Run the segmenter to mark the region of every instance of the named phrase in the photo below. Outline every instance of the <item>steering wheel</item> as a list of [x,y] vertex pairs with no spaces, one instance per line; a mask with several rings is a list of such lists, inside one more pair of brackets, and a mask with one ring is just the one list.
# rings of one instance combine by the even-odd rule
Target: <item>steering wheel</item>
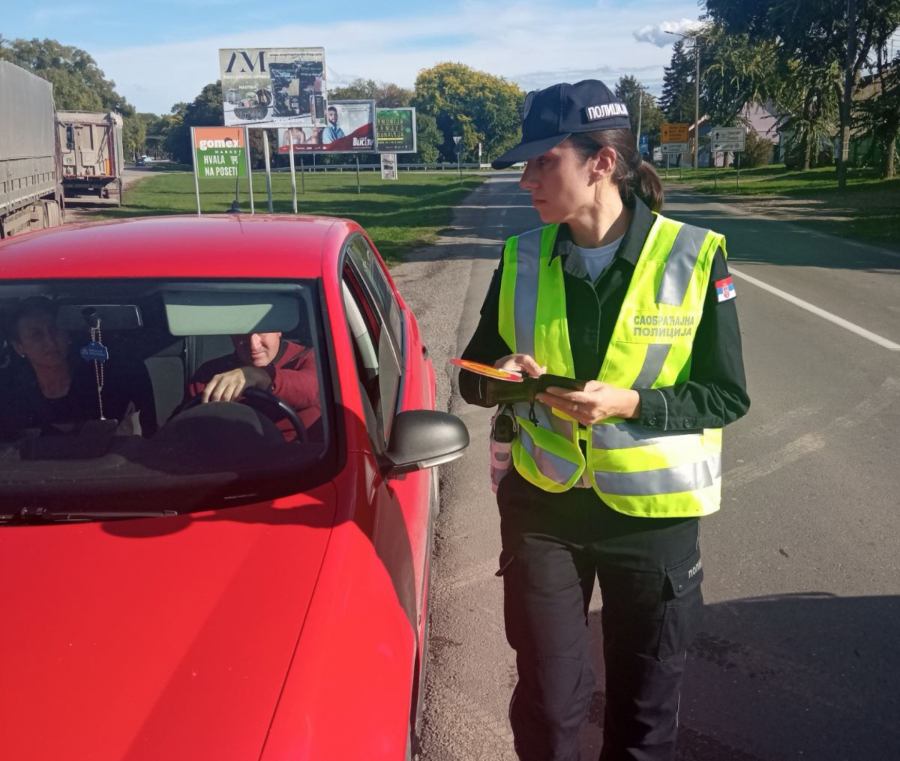
[[[304,443],[308,443],[307,431],[296,410],[272,392],[252,387],[244,388],[240,402],[246,403],[261,402],[264,406],[268,406],[281,417],[287,418],[296,432],[296,440]],[[198,394],[185,403],[178,412],[178,415],[201,404],[203,399],[202,394]]]

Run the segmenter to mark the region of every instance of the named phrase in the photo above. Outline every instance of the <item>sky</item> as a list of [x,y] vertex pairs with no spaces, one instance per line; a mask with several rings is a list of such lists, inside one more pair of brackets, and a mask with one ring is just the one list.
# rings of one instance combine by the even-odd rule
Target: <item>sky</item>
[[457,62],[502,77],[529,90],[564,81],[599,78],[612,87],[621,75],[632,74],[652,92],[660,94],[664,67],[670,62],[673,37],[664,30],[680,32],[698,26],[701,9],[694,0],[443,0],[439,2],[335,0],[129,0],[118,2],[87,0],[0,0],[0,33],[6,39],[48,38],[88,51],[116,88],[139,112],[168,113],[175,103],[193,100],[205,85],[218,79],[218,48],[285,47],[325,47],[328,87],[344,86],[359,77],[412,88],[419,71],[442,62]]

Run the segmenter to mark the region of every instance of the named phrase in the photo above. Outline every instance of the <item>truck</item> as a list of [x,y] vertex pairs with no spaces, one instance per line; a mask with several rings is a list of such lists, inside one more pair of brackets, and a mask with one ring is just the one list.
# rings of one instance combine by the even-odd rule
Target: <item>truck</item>
[[0,61],[0,239],[24,232],[61,225],[64,219],[64,196],[60,145],[56,125],[56,114],[51,83],[9,62]]
[[124,167],[123,137],[123,118],[114,112],[103,113],[72,111],[58,111],[57,120],[62,161],[62,181],[65,194],[69,196],[95,194],[99,197],[109,198],[109,185],[117,184],[119,202],[121,206],[122,188],[121,172]]

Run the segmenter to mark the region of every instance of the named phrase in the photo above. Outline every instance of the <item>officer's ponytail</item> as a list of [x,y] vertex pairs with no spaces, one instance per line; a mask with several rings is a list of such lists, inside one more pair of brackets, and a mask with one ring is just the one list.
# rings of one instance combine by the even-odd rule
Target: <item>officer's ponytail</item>
[[652,165],[643,161],[637,147],[634,135],[628,129],[618,129],[572,134],[569,140],[582,159],[586,161],[604,147],[611,147],[616,151],[617,157],[613,178],[618,187],[623,201],[628,202],[632,196],[637,196],[653,211],[661,211],[664,203],[664,191],[659,177]]

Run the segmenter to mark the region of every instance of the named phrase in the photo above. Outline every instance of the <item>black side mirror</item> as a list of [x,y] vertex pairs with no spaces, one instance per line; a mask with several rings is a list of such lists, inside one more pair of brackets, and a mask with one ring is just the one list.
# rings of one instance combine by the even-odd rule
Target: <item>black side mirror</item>
[[399,413],[394,419],[388,447],[384,454],[386,475],[396,475],[432,467],[450,462],[462,456],[469,443],[467,427],[455,416],[444,412],[429,410],[413,410]]

